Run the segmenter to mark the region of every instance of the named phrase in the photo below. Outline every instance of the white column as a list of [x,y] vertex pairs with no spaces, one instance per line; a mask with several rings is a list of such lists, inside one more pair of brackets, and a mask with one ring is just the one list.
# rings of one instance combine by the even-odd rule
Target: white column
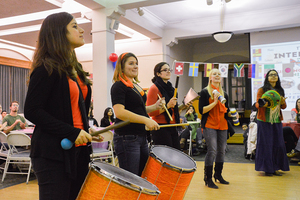
[[115,37],[115,32],[109,29],[109,25],[111,21],[107,16],[104,9],[93,10],[92,24],[93,54],[93,94],[94,116],[100,124],[100,121],[103,116],[104,111],[107,107],[111,107],[110,89],[112,85],[112,79],[114,71],[111,61],[109,59],[109,55],[115,51],[115,47],[114,43]]

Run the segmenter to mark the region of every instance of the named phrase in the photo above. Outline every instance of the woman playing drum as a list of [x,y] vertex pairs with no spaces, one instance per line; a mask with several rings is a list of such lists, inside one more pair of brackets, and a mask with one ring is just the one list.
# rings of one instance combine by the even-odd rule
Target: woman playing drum
[[158,100],[155,104],[145,107],[146,99],[146,95],[140,86],[137,84],[138,80],[138,58],[132,53],[124,53],[118,58],[113,78],[114,83],[111,89],[111,96],[113,107],[116,117],[116,123],[123,121],[129,120],[131,124],[115,130],[114,143],[115,150],[118,157],[120,167],[137,175],[141,175],[148,158],[149,152],[147,138],[147,132],[144,127],[150,130],[155,130],[159,129],[159,125],[146,114],[160,108],[164,102],[163,100]]
[[[147,105],[150,105],[154,103],[160,98],[165,98],[166,104],[166,110],[163,107],[159,110],[149,113],[149,114],[157,123],[162,124],[173,124],[180,123],[179,114],[178,109],[177,98],[173,96],[174,94],[174,89],[169,81],[171,74],[170,66],[165,62],[160,62],[155,66],[154,71],[154,78],[152,79],[153,85],[149,88],[148,95]],[[178,133],[176,127],[170,127],[159,130],[151,132],[153,141],[155,145],[166,145],[177,149],[181,149],[180,148]],[[167,112],[168,110],[171,117],[171,119]]]
[[285,94],[280,82],[278,74],[276,70],[270,70],[266,75],[264,83],[262,87],[258,89],[256,107],[258,108],[257,121],[258,130],[257,135],[257,142],[255,162],[255,171],[264,171],[266,176],[270,176],[274,175],[281,176],[278,170],[289,171],[289,164],[288,159],[286,155],[286,150],[283,135],[282,123],[281,122],[283,118],[281,110],[286,108],[286,104],[284,96]]

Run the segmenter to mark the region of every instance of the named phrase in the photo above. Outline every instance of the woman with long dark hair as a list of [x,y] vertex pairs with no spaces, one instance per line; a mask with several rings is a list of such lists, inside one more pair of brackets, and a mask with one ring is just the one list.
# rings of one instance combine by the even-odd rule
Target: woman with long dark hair
[[100,127],[106,127],[111,125],[114,124],[115,120],[114,115],[112,108],[109,107],[105,109],[103,119],[102,117]]
[[296,122],[300,123],[300,115],[299,117],[300,111],[300,99],[299,97],[296,101],[295,106],[296,107],[291,110],[291,116],[293,121],[298,121]]
[[[35,129],[31,141],[31,161],[38,181],[39,189],[39,199],[72,200],[76,199],[78,193],[84,181],[89,169],[90,153],[91,153],[89,145],[92,138],[88,131],[88,113],[91,100],[91,83],[88,77],[88,73],[83,70],[76,57],[74,49],[84,44],[83,29],[79,27],[74,17],[67,12],[60,13],[49,15],[43,22],[40,30],[36,49],[31,67],[28,91],[26,96],[24,112],[26,118],[35,124]],[[65,151],[61,146],[61,140],[65,138],[76,144],[70,149]]]
[[263,86],[258,89],[256,107],[258,109],[257,118],[257,141],[255,163],[255,171],[264,171],[266,176],[273,176],[271,175],[282,176],[277,170],[289,171],[289,163],[288,159],[286,155],[286,150],[283,135],[283,129],[281,121],[283,120],[282,113],[281,109],[286,109],[285,94],[283,89],[281,86],[280,79],[276,70],[270,70],[266,75]]
[[[148,93],[148,97],[146,105],[150,105],[156,102],[159,98],[164,98],[166,102],[166,107],[173,120],[170,120],[169,116],[164,108],[162,108],[153,112],[149,113],[153,120],[162,125],[165,124],[173,124],[180,123],[179,113],[178,110],[177,97],[174,97],[174,88],[169,80],[171,76],[171,70],[169,64],[165,62],[159,62],[154,68],[154,76],[152,80],[153,84],[149,89]],[[152,131],[151,132],[152,137],[154,145],[166,145],[177,149],[181,149],[180,148],[178,133],[176,127],[167,127],[169,128],[164,128],[160,130]]]

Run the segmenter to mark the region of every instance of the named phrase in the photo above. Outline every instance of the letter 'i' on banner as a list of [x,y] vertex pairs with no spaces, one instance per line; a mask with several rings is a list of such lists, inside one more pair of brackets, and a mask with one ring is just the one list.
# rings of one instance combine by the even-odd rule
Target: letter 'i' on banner
[[199,77],[198,76],[198,67],[199,63],[190,63],[189,70],[189,76]]
[[204,77],[209,77],[211,71],[214,65],[211,63],[206,63],[208,64],[204,64]]
[[175,69],[174,74],[179,75],[183,75],[184,63],[180,62],[175,62]]
[[293,77],[294,73],[294,68],[293,70],[294,66],[294,63],[286,63],[282,65],[283,78],[284,77]]
[[221,73],[221,77],[223,77],[227,78],[228,76],[228,68],[229,64],[219,64],[219,70]]
[[242,63],[240,64],[234,63],[234,77],[244,77],[244,64]]

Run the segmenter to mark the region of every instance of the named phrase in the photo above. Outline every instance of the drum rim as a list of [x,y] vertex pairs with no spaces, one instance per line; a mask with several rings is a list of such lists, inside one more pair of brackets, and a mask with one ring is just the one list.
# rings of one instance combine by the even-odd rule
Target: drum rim
[[[151,195],[156,196],[160,194],[161,193],[157,187],[157,186],[151,183],[145,179],[132,173],[133,176],[141,179],[145,181],[154,186],[157,190],[153,190],[139,186],[129,181],[126,181],[122,179],[117,177],[117,176],[110,173],[101,168],[94,163],[91,163],[90,166],[90,171],[93,170],[94,170],[105,177],[119,185],[133,190],[137,192]],[[127,172],[129,172],[121,168],[116,167],[116,166],[111,165],[109,166],[114,167],[118,169],[119,170],[123,170]],[[109,165],[103,162],[100,162],[100,163]]]
[[[170,146],[162,145],[154,145],[151,147],[150,156],[154,158],[158,161],[164,166],[176,171],[178,171],[182,173],[188,173],[196,171],[197,167],[196,162],[189,156],[185,154],[177,149],[169,147]],[[153,152],[153,148],[155,148],[156,147],[162,147],[171,149],[180,153],[188,157],[194,163],[194,167],[192,168],[180,168],[176,166],[166,162],[160,158]]]

